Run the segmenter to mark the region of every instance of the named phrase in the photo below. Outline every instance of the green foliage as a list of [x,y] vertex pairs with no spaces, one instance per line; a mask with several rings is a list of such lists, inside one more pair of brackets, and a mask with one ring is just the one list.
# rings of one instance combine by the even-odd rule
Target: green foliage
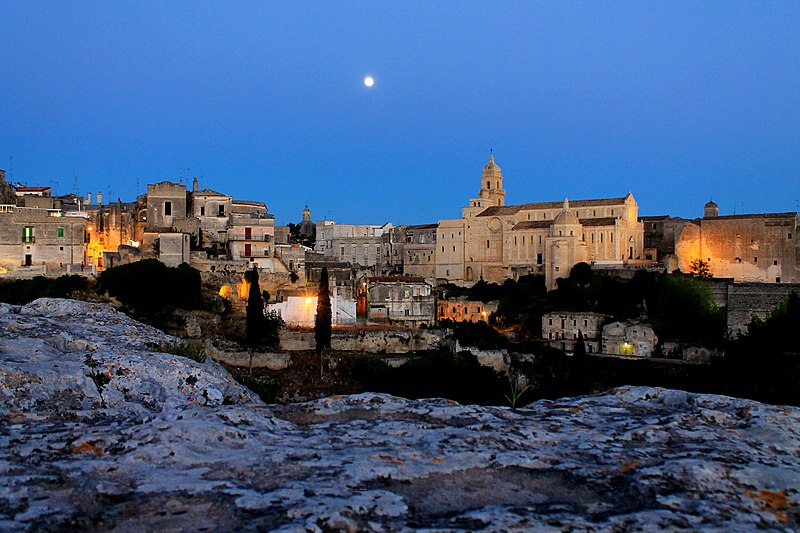
[[695,277],[701,279],[709,279],[713,277],[710,271],[708,262],[702,260],[698,258],[690,262],[690,273]]
[[763,321],[755,316],[748,326],[748,342],[758,347],[763,351],[774,353],[787,353],[800,354],[800,343],[797,330],[800,329],[800,296],[797,292],[793,291],[774,308]]
[[660,274],[657,279],[652,296],[649,300],[648,315],[656,333],[660,339],[676,339],[688,341],[698,341],[721,342],[726,332],[726,327],[724,310],[717,307],[707,284],[690,276],[670,274]]
[[206,360],[206,355],[203,348],[195,345],[180,341],[161,341],[163,342],[150,344],[148,347],[154,351],[162,353],[166,353],[174,355],[178,355],[192,360],[198,363],[204,363]]
[[300,231],[300,224],[288,223],[289,235],[289,242],[293,244],[300,244],[312,248],[314,247],[316,241],[315,236],[309,236],[303,235]]
[[279,383],[267,377],[255,376],[237,372],[234,376],[236,380],[256,394],[266,403],[275,403],[281,391],[281,387]]
[[769,313],[765,319],[754,318],[749,325],[747,334],[729,342],[725,349],[726,356],[715,362],[715,366],[727,386],[726,394],[744,396],[768,403],[800,405],[800,357],[800,343],[796,334],[800,326],[800,296],[793,291]]
[[254,265],[253,270],[247,273],[246,278],[250,284],[246,309],[246,335],[247,341],[250,346],[258,346],[262,341],[264,326],[264,310],[263,302],[259,285],[259,276],[257,268]]
[[41,297],[62,298],[71,298],[78,292],[88,290],[91,284],[86,278],[76,275],[69,275],[56,278],[49,278],[42,276],[37,276],[31,279],[15,280],[0,282],[0,301],[17,305],[23,305]]
[[273,314],[268,314],[264,319],[262,325],[263,328],[261,341],[263,345],[272,348],[278,347],[280,343],[280,330],[285,328],[285,322],[280,316]]
[[493,283],[488,283],[482,278],[471,287],[461,287],[450,283],[441,285],[439,291],[440,297],[447,298],[459,298],[463,297],[469,300],[486,302],[498,300],[502,297],[504,293],[503,289],[500,285]]
[[332,313],[329,289],[329,280],[327,267],[323,267],[321,273],[316,312],[315,323],[315,343],[317,353],[321,353],[326,348],[330,348],[332,329]]
[[447,351],[436,351],[412,355],[406,363],[395,369],[371,359],[366,362],[362,368],[371,370],[357,375],[362,380],[365,391],[382,392],[410,398],[426,398],[437,397],[451,399],[464,404],[499,405],[504,403],[503,393],[507,389],[504,377],[490,368],[480,365],[476,357],[469,352],[461,352],[454,354]]
[[462,346],[466,346],[475,347],[479,349],[501,349],[507,347],[508,343],[507,338],[493,327],[487,323],[482,321],[474,322],[456,322],[449,320],[443,320],[439,322],[440,326],[452,329],[454,336]]
[[176,268],[168,267],[154,258],[140,261],[107,269],[98,276],[98,288],[100,292],[107,292],[125,305],[138,318],[158,324],[164,322],[171,313],[171,308],[192,309],[202,308],[204,304],[201,294],[201,280],[199,271],[184,263]]
[[502,286],[502,294],[494,319],[498,324],[507,325],[517,324],[522,326],[523,336],[541,336],[541,317],[545,310],[547,292],[544,277],[536,275],[525,275],[516,280],[506,280]]
[[528,391],[529,387],[520,388],[518,382],[509,378],[509,393],[504,396],[512,409],[515,409],[520,401],[522,396]]
[[573,356],[576,360],[581,360],[585,359],[587,355],[586,351],[585,342],[582,331],[579,330],[578,336],[574,347]]

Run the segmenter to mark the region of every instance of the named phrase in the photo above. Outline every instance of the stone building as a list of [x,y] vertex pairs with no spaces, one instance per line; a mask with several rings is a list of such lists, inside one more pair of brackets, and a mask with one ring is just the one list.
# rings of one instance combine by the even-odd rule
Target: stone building
[[423,278],[415,277],[387,276],[383,277],[367,277],[368,303],[368,320],[374,322],[393,322],[411,326],[418,326],[422,324],[430,324],[434,322],[436,309],[435,295],[431,287]]
[[559,311],[546,313],[542,317],[542,338],[552,346],[568,352],[573,352],[579,333],[583,335],[585,348],[587,353],[597,353],[601,351],[602,333],[602,326],[608,316],[592,312],[581,312]]
[[642,357],[651,357],[656,347],[658,340],[652,328],[644,324],[625,322],[614,322],[603,326],[602,334],[602,351],[607,354],[624,355]]
[[447,300],[437,300],[437,320],[451,320],[459,322],[473,322],[482,321],[487,322],[491,314],[497,311],[498,302],[487,302],[468,300],[465,298],[456,298]]
[[176,267],[183,263],[190,263],[190,235],[185,233],[162,233],[159,238],[158,259],[167,266],[172,267]]
[[706,263],[710,274],[716,278],[730,278],[737,282],[786,283],[800,283],[800,221],[796,212],[778,213],[719,215],[719,206],[713,202],[708,202],[704,207],[704,218],[689,220],[673,217],[641,217],[645,227],[646,250],[657,250],[658,259],[671,271],[677,268],[684,272],[690,272],[694,261],[700,260]]
[[385,238],[384,245],[385,254],[384,269],[389,272],[401,273],[407,275],[421,277],[433,280],[436,274],[435,252],[438,224],[426,224],[424,225],[409,225],[393,227],[388,234],[384,234]]
[[17,270],[21,267],[43,266],[50,269],[65,268],[69,265],[80,265],[86,262],[85,251],[85,243],[88,220],[87,216],[67,216],[61,209],[46,209],[3,204],[0,208],[0,268],[7,270]]
[[392,229],[392,224],[388,222],[382,225],[368,225],[338,224],[333,221],[325,220],[316,222],[316,242],[313,249],[326,257],[363,266],[374,266],[383,264],[385,257],[383,236]]
[[185,185],[165,181],[154,184],[148,184],[146,200],[146,226],[148,232],[171,230],[183,225],[189,216],[189,199]]
[[643,226],[638,220],[638,206],[631,193],[619,198],[533,203],[506,206],[500,167],[491,156],[481,175],[481,187],[476,198],[472,198],[468,207],[462,208],[462,219],[440,220],[436,248],[436,278],[456,283],[470,284],[482,278],[489,282],[498,282],[532,273],[544,274],[548,288],[555,288],[555,279],[569,275],[571,267],[581,261],[605,265],[623,265],[643,259]]
[[210,189],[205,189],[191,192],[192,214],[198,221],[200,231],[202,235],[202,242],[204,246],[214,243],[224,244],[228,242],[230,221],[233,198],[229,196]]
[[266,205],[262,202],[256,202],[233,200],[231,206],[230,226],[227,239],[229,243],[231,259],[236,260],[254,260],[272,256],[274,245],[274,216],[268,213]]

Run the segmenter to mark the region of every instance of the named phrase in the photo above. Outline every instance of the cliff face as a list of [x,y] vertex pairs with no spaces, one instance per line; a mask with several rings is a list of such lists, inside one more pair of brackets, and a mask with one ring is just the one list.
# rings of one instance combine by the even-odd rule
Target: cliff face
[[457,405],[443,400],[412,401],[376,394],[336,397],[305,404],[265,406],[214,362],[198,363],[182,357],[154,352],[146,346],[169,338],[102,305],[43,299],[22,308],[0,305],[0,529],[187,530],[279,529],[396,530],[421,527],[477,530],[590,528],[719,530],[794,529],[800,526],[800,409],[769,406],[746,400],[652,388],[620,388],[605,395],[539,402],[522,410]]

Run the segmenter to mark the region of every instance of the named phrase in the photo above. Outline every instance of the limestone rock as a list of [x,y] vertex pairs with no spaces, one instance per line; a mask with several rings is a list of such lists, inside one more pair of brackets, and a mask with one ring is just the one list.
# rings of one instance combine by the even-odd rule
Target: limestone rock
[[288,406],[265,406],[210,360],[203,365],[182,357],[154,352],[147,347],[168,337],[105,306],[62,300],[39,300],[25,307],[0,306],[0,529],[181,530],[344,530],[391,531],[427,528],[438,530],[791,530],[800,527],[800,409],[760,404],[746,400],[646,387],[620,388],[603,395],[538,402],[525,409],[462,406],[446,400],[408,400],[377,394],[335,397]]

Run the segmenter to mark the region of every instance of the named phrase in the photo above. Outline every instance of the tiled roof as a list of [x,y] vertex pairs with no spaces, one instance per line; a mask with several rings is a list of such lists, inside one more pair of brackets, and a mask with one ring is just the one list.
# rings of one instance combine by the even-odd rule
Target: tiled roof
[[191,193],[196,196],[218,196],[227,197],[228,195],[223,194],[219,192],[209,189],[203,189],[203,190],[196,192]]
[[783,213],[774,213],[752,214],[726,215],[715,217],[705,217],[701,220],[715,220],[738,219],[763,219],[786,218],[792,218],[794,219],[798,217],[798,212],[785,212]]
[[401,276],[377,276],[375,277],[370,277],[366,278],[370,281],[381,282],[423,282],[425,281],[423,277]]
[[[551,209],[556,209],[563,208],[564,201],[555,201],[553,202],[541,202],[504,206],[494,206],[486,209],[477,216],[498,216],[515,214],[522,210]],[[617,205],[624,205],[625,197],[619,198],[590,199],[586,200],[569,200],[569,204],[570,208],[590,207]]]
[[591,218],[581,219],[580,222],[583,226],[611,226],[615,225],[617,219],[614,217],[602,217],[600,218]]
[[535,221],[523,221],[516,224],[511,230],[539,229],[544,228],[549,228],[552,224],[553,220],[539,220]]

